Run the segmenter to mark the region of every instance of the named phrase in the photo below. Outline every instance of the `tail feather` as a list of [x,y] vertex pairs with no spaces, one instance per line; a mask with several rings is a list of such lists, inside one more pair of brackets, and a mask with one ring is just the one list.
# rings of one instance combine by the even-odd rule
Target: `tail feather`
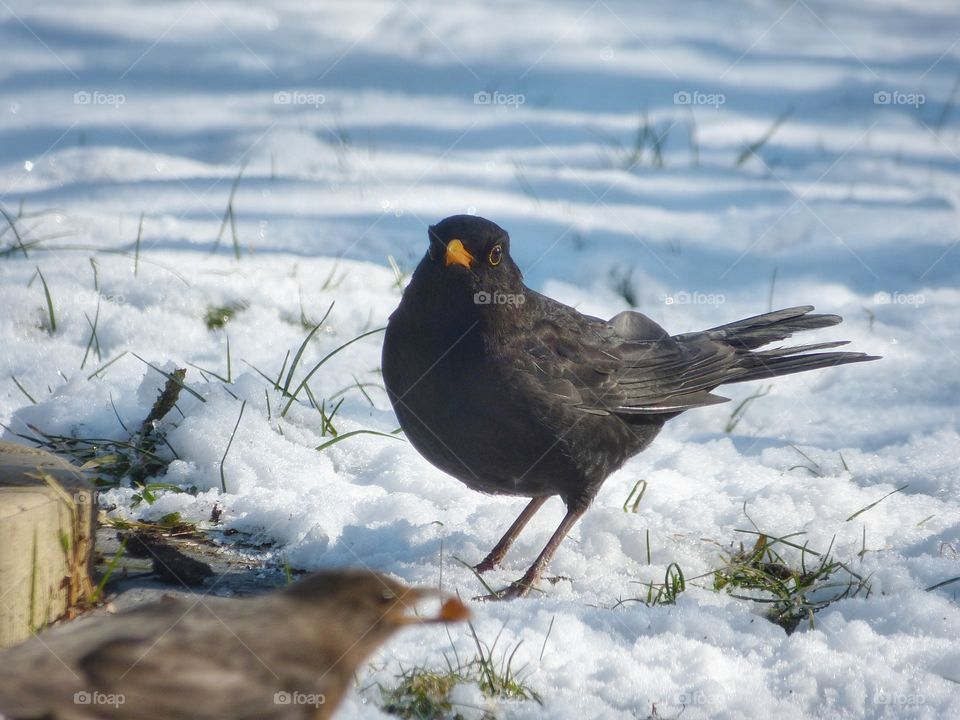
[[[838,352],[772,356],[762,353],[751,353],[741,362],[743,371],[725,382],[730,383],[770,378],[800,372],[852,363],[876,360],[881,358],[863,353],[849,352]],[[793,350],[788,348],[781,352]]]
[[752,353],[767,358],[781,357],[789,355],[796,355],[799,353],[807,353],[816,350],[821,350],[844,346],[849,344],[849,341],[834,341],[828,342],[770,349]]
[[[739,350],[753,351],[771,342],[783,340],[798,332],[829,327],[843,322],[840,316],[829,314],[810,314],[814,306],[799,306],[755,316],[706,331],[711,338]],[[856,352],[837,352],[815,353],[810,351],[830,349],[846,345],[848,341],[834,341],[743,353],[740,363],[741,372],[737,373],[726,382],[739,382],[762,379],[811,370],[879,359],[878,357]]]
[[722,402],[726,399],[712,393],[723,385],[878,359],[874,356],[856,352],[818,352],[848,345],[846,341],[821,342],[760,350],[762,346],[789,338],[793,333],[834,326],[843,320],[837,315],[811,314],[813,306],[802,306],[763,314],[704,331],[673,336],[669,341],[657,337],[631,340],[623,343],[623,366],[615,379],[618,404],[613,411],[624,416],[682,412],[690,408]]
[[825,350],[847,345],[848,341],[836,341],[759,350],[762,346],[789,338],[793,333],[829,327],[843,322],[841,316],[829,314],[811,314],[814,306],[798,306],[755,316],[678,338],[704,335],[737,351],[738,358],[737,367],[720,384],[726,384],[761,379],[839,365],[875,360],[879,357],[855,352],[810,352],[817,350]]
[[783,340],[798,332],[828,327],[839,324],[843,320],[840,316],[829,314],[808,314],[815,308],[812,306],[798,306],[755,316],[706,330],[707,334],[711,339],[722,342],[739,349],[751,350],[773,342]]

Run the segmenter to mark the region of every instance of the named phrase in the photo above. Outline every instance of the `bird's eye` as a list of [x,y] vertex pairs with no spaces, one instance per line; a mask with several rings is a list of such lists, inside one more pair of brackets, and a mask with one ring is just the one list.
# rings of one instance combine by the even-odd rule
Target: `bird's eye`
[[501,262],[503,255],[503,250],[502,245],[496,244],[490,251],[488,256],[488,260],[491,266],[497,266]]
[[381,593],[381,597],[383,601],[387,602],[392,601],[397,599],[396,594],[391,590],[387,588],[384,588]]

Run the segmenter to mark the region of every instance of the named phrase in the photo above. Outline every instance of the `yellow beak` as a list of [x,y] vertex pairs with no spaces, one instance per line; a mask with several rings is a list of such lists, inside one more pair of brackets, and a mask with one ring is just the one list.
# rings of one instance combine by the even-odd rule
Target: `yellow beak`
[[445,255],[445,266],[449,267],[452,264],[457,264],[469,269],[474,259],[472,255],[467,251],[460,239],[453,239],[447,245]]

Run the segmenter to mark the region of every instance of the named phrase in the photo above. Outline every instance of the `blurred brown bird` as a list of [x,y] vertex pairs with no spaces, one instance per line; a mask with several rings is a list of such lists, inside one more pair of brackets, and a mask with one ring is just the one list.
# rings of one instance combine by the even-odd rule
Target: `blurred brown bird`
[[[0,719],[90,720],[104,718],[136,718],[140,720],[176,720],[329,718],[340,703],[359,665],[397,630],[411,624],[454,622],[470,616],[462,602],[432,589],[411,588],[373,572],[350,570],[315,573],[280,591],[254,598],[172,597],[111,616],[99,616],[54,629],[0,654]],[[430,597],[440,601],[434,615],[422,617],[414,613]]]

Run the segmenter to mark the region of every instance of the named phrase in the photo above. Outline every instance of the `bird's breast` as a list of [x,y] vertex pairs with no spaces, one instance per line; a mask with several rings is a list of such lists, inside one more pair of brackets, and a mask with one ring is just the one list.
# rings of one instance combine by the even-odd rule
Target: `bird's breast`
[[490,346],[479,326],[453,336],[427,324],[406,323],[392,318],[385,337],[382,366],[385,385],[405,436],[428,461],[473,488],[484,492],[530,496],[559,494],[564,482],[577,483],[580,473],[570,459],[564,440],[545,419],[539,400],[527,393],[509,356]]

